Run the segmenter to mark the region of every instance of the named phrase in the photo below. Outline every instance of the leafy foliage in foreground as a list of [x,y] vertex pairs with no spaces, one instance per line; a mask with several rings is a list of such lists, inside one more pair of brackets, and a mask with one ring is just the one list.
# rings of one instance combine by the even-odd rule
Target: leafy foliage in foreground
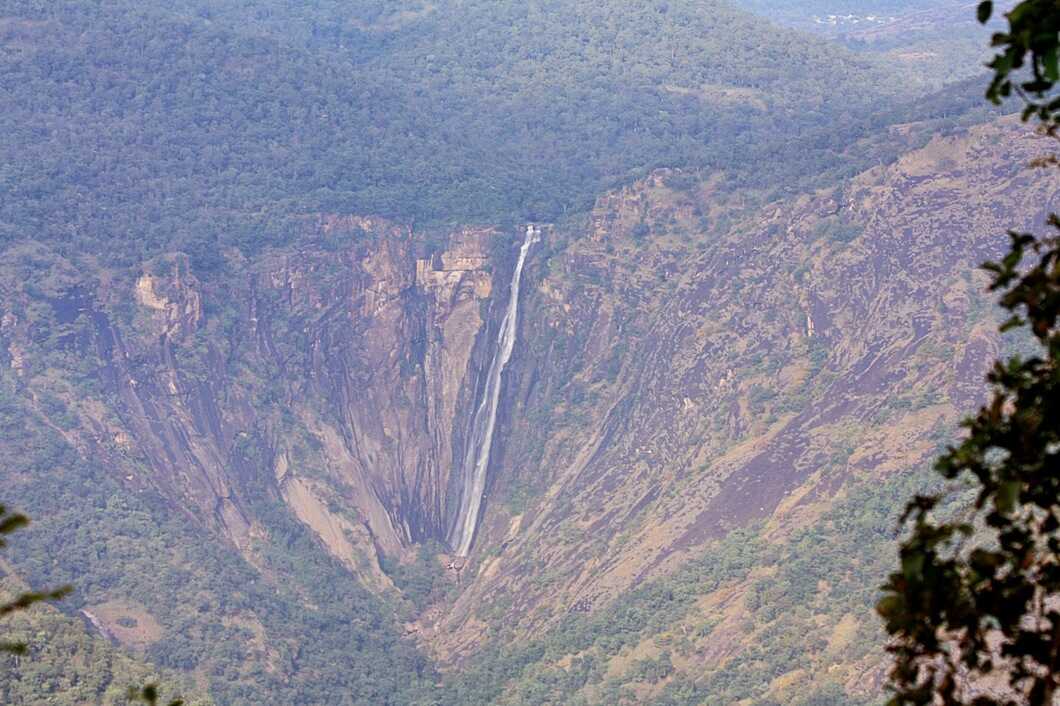
[[[36,604],[47,601],[58,600],[69,594],[72,589],[68,585],[57,589],[46,591],[28,591],[19,594],[12,599],[5,602],[0,602],[0,618],[6,617],[14,613],[26,610]],[[4,506],[0,504],[0,548],[7,547],[7,541],[3,537],[29,525],[29,520],[25,515],[9,512]],[[21,655],[26,653],[27,647],[24,642],[9,642],[0,640],[0,652],[8,652]]]
[[[900,638],[891,648],[898,660],[893,676],[898,690],[897,703],[928,704],[938,695],[946,705],[971,702],[980,679],[999,673],[1007,679],[1012,694],[995,698],[980,696],[975,704],[1009,703],[1015,694],[1024,694],[1031,704],[1049,704],[1060,680],[1060,616],[1055,601],[1060,592],[1060,332],[1056,327],[1060,304],[1060,240],[1014,233],[1011,253],[1002,262],[987,265],[995,274],[992,290],[1008,289],[1001,303],[1017,314],[1005,325],[1010,328],[1027,325],[1041,344],[1040,355],[997,363],[989,378],[995,389],[992,401],[966,425],[969,437],[937,462],[938,472],[951,481],[973,476],[978,493],[972,517],[939,520],[933,516],[942,496],[917,496],[907,512],[914,532],[901,548],[901,571],[892,575],[879,608],[890,632]],[[1026,273],[1018,270],[1027,252],[1039,259]]]
[[[1007,30],[995,34],[991,43],[1000,50],[989,65],[995,72],[987,91],[987,98],[997,105],[1015,93],[1021,97],[1025,104],[1023,116],[1025,120],[1034,116],[1054,131],[1060,116],[1060,98],[1051,92],[1060,77],[1060,62],[1058,58],[1058,33],[1060,29],[1060,6],[1047,0],[1027,0],[1018,4],[1006,15],[1009,25]],[[979,4],[978,13],[981,22],[988,22],[993,13],[994,3],[988,0]],[[1030,70],[1030,76],[1020,72],[1025,69]]]
[[[1051,705],[1060,685],[1060,327],[1060,237],[1012,233],[1010,251],[1002,260],[985,266],[993,275],[992,291],[1004,291],[1001,304],[1014,314],[1002,329],[1026,329],[1039,344],[1032,355],[997,362],[988,379],[993,387],[993,400],[965,424],[968,437],[938,460],[937,471],[950,482],[969,482],[978,494],[972,507],[958,516],[937,511],[944,494],[915,497],[903,518],[911,531],[901,547],[901,569],[892,574],[878,607],[894,640],[889,648],[896,658],[891,677],[895,704]],[[995,102],[1017,92],[1025,101],[1024,120],[1035,116],[1055,136],[1060,100],[1050,95],[1059,77],[1060,7],[1051,0],[1025,0],[1008,13],[1009,29],[994,36],[994,45],[1001,50],[991,65],[995,73],[986,95]],[[979,21],[988,22],[993,12],[992,1],[979,4]],[[1053,215],[1050,226],[1060,229],[1060,219]],[[1030,77],[1017,73],[1029,65]]]

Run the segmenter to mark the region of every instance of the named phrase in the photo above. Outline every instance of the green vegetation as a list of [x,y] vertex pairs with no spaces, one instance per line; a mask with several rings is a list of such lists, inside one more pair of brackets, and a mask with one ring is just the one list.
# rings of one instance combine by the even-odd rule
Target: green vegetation
[[[26,590],[16,576],[10,574],[0,578],[0,617],[5,638],[0,641],[0,665],[4,678],[0,685],[0,698],[7,704],[37,703],[44,699],[53,704],[114,703],[120,682],[142,683],[150,670],[130,658],[87,636],[75,620],[61,616],[58,612],[35,609],[39,604],[62,599],[72,592],[70,585],[47,591]],[[5,536],[30,525],[26,515],[10,512],[0,505],[0,549],[8,546]],[[130,686],[129,693],[152,704],[157,703],[157,686],[149,685],[137,690]],[[168,706],[183,706],[185,700],[175,699]]]
[[587,207],[598,193],[662,165],[729,172],[735,184],[790,188],[827,170],[850,170],[847,146],[904,116],[894,112],[902,95],[900,77],[862,57],[794,32],[763,26],[760,20],[716,2],[646,0],[550,4],[517,2],[367,3],[361,8],[326,0],[307,3],[182,0],[168,3],[12,0],[0,21],[0,85],[9,99],[0,121],[0,245],[31,236],[65,251],[86,250],[128,262],[172,250],[188,251],[199,271],[222,268],[221,249],[233,245],[247,252],[300,238],[306,213],[372,213],[412,220],[550,219]]
[[[156,683],[168,694],[183,694],[188,706],[206,706],[215,702],[199,695],[203,692],[189,678],[169,670],[161,669],[89,632],[83,621],[76,617],[66,616],[53,608],[36,608],[4,621],[4,634],[25,641],[28,646],[23,656],[0,655],[0,702],[12,706],[34,706],[45,703],[61,706],[82,706],[86,704],[123,705],[128,703],[127,692],[132,685]],[[0,579],[0,591],[14,588],[12,579]]]
[[445,551],[445,547],[435,540],[420,545],[417,549],[414,561],[406,565],[384,559],[381,567],[390,577],[403,596],[410,604],[411,609],[409,617],[421,613],[430,603],[439,599],[451,585],[446,579],[444,569],[437,560],[438,555]]
[[[37,604],[42,602],[58,600],[69,594],[71,590],[69,585],[61,588],[48,591],[24,591],[17,594],[11,599],[0,602],[0,619],[25,611]],[[7,541],[4,537],[29,525],[29,520],[25,515],[9,512],[4,506],[0,505],[0,548],[7,547]],[[19,641],[0,640],[0,651],[23,656],[27,650],[27,643]]]
[[[662,166],[687,167],[666,182],[673,189],[694,190],[704,172],[725,171],[725,188],[743,189],[748,208],[889,160],[918,139],[976,117],[960,89],[915,99],[897,77],[863,56],[771,26],[714,0],[649,0],[553,3],[473,0],[430,3],[257,0],[174,0],[168,3],[11,0],[0,14],[0,84],[10,99],[0,116],[0,245],[17,280],[29,282],[25,316],[32,346],[22,372],[0,367],[1,494],[38,519],[8,578],[15,594],[15,573],[35,585],[77,584],[63,610],[20,614],[11,634],[34,659],[0,656],[4,703],[33,703],[43,693],[56,703],[113,702],[131,685],[159,681],[161,692],[141,689],[131,695],[152,704],[159,695],[208,693],[221,704],[636,703],[647,688],[660,705],[705,701],[771,703],[771,684],[792,670],[819,668],[827,630],[871,605],[890,546],[890,508],[913,487],[906,481],[861,485],[820,524],[779,545],[760,528],[737,531],[672,576],[645,584],[596,614],[571,613],[541,639],[493,647],[440,688],[430,662],[402,634],[400,621],[426,609],[450,587],[430,545],[408,563],[383,563],[406,602],[396,608],[363,588],[278,501],[255,427],[238,431],[228,457],[263,474],[243,481],[257,521],[245,547],[224,545],[207,529],[217,518],[192,517],[150,482],[135,448],[118,450],[103,426],[89,431],[70,400],[97,403],[112,415],[99,368],[73,341],[93,341],[90,316],[62,320],[49,305],[79,280],[55,263],[105,259],[114,278],[135,278],[129,264],[143,262],[156,274],[171,274],[173,250],[189,253],[196,273],[224,284],[232,247],[250,255],[274,245],[309,242],[333,252],[346,247],[307,226],[315,212],[377,213],[416,223],[427,243],[436,221],[559,219],[584,210],[600,192]],[[216,285],[199,331],[167,343],[186,381],[206,385],[219,357],[240,366],[238,300]],[[284,371],[278,365],[267,373],[235,372],[218,395],[246,385],[246,404],[282,417],[292,462],[310,478],[319,440],[288,419]],[[730,587],[746,592],[744,624],[756,643],[731,659],[709,662],[694,681],[684,669],[724,627],[725,615],[698,615],[700,600]],[[276,316],[272,322],[277,358],[290,362],[312,345],[305,320]],[[796,704],[850,703],[840,685],[822,676],[790,688]],[[121,604],[106,619],[122,646],[111,645],[75,615]],[[817,235],[836,248],[859,236],[858,224],[823,220]],[[566,391],[569,415],[598,402],[591,384],[574,379]],[[130,338],[137,335],[135,303],[110,300],[107,311]],[[763,384],[749,391],[754,411],[774,419],[782,399]],[[536,480],[528,472],[508,500],[513,513],[533,506]],[[667,228],[643,220],[631,233],[643,247],[667,238]],[[862,624],[850,654],[874,656],[875,625]],[[564,575],[538,567],[529,584],[550,589]],[[498,600],[479,614],[497,622],[513,607]],[[337,258],[310,275],[328,281],[346,264]],[[615,349],[605,375],[620,380],[623,350]],[[588,329],[553,343],[580,351]],[[809,353],[818,369],[829,357],[822,340]],[[847,557],[868,552],[871,558],[837,574]],[[913,122],[900,140],[880,128]],[[145,353],[128,367],[161,365]],[[610,675],[608,664],[629,657],[627,666]],[[647,641],[658,647],[645,656],[633,651]],[[272,289],[254,301],[268,309]]]
[[[901,547],[901,569],[892,574],[878,608],[895,640],[890,650],[897,656],[892,676],[895,693],[892,704],[973,704],[980,706],[1011,703],[1011,694],[1034,706],[1050,705],[1060,683],[1060,616],[1054,605],[1060,590],[1060,494],[1056,464],[1060,438],[1060,367],[1057,363],[1060,356],[1060,239],[1013,233],[1011,251],[1003,261],[986,265],[994,274],[993,291],[1003,290],[1002,306],[1014,313],[1003,329],[1028,328],[1041,345],[1033,357],[1016,356],[997,362],[989,377],[994,396],[976,417],[966,421],[967,439],[939,459],[936,470],[953,484],[973,487],[976,501],[957,515],[940,511],[939,504],[950,494],[918,495],[909,505],[904,518],[912,531]],[[991,696],[976,694],[982,679],[1003,679],[1011,693]],[[1028,267],[1022,264],[1028,254],[1038,259]],[[1051,225],[1060,230],[1060,219],[1053,217]]]
[[[913,492],[923,489],[928,476],[918,473],[883,480],[861,478],[821,520],[783,542],[769,541],[760,527],[736,531],[670,576],[655,580],[615,600],[607,609],[590,614],[570,613],[542,638],[518,645],[497,643],[445,687],[445,703],[511,703],[525,706],[551,704],[646,704],[630,686],[663,685],[651,702],[657,706],[706,703],[801,704],[841,704],[845,706],[878,705],[882,696],[867,689],[852,697],[821,668],[840,653],[843,663],[878,664],[883,657],[880,624],[871,617],[879,581],[886,573],[893,555],[895,507]],[[731,589],[745,592],[741,635],[721,634],[718,624],[741,614],[696,608],[703,598]],[[610,661],[647,641],[659,646],[657,656],[634,661],[616,677],[606,677]],[[849,616],[858,616],[847,644],[829,646],[830,633]],[[777,694],[770,694],[774,679],[803,669],[810,676]],[[717,642],[734,641],[741,647],[732,658],[719,660],[704,657]],[[673,661],[680,659],[686,668],[674,674]],[[752,569],[764,578],[751,579]]]

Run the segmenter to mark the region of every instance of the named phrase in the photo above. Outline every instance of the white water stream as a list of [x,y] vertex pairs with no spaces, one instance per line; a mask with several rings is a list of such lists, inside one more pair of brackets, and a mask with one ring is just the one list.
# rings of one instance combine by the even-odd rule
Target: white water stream
[[486,483],[486,478],[501,390],[502,374],[511,357],[516,337],[520,285],[522,273],[529,249],[540,237],[540,227],[527,224],[525,236],[511,282],[508,306],[500,327],[497,346],[489,367],[485,386],[473,416],[462,469],[463,485],[460,508],[456,523],[450,534],[449,541],[457,556],[466,557],[469,553],[477,525]]

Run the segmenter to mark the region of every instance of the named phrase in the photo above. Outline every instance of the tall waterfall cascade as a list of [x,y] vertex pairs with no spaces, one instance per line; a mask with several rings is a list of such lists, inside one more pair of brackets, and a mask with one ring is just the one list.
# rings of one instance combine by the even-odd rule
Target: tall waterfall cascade
[[487,474],[502,384],[502,375],[511,357],[516,339],[520,288],[522,273],[531,246],[540,239],[541,227],[531,224],[527,227],[511,282],[508,304],[499,331],[496,348],[488,369],[486,382],[472,418],[461,474],[463,481],[460,507],[456,522],[449,535],[449,543],[457,556],[466,557],[469,553],[476,531],[487,479]]

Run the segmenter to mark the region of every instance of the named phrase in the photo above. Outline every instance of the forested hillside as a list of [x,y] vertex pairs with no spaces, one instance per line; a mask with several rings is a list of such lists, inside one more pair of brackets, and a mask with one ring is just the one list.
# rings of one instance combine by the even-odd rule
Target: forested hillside
[[[412,646],[402,641],[392,608],[360,586],[317,547],[301,524],[274,511],[262,530],[272,536],[253,567],[184,512],[175,512],[171,502],[146,486],[133,493],[114,472],[137,473],[143,461],[134,456],[118,466],[97,451],[88,455],[71,443],[77,422],[59,396],[45,396],[51,419],[42,419],[18,393],[17,381],[5,374],[0,392],[0,430],[3,434],[3,471],[0,492],[32,512],[36,522],[18,538],[16,564],[32,585],[74,583],[77,591],[60,606],[80,621],[85,610],[97,616],[112,641],[137,658],[189,677],[187,683],[199,683],[219,703],[320,704],[338,690],[349,703],[404,704],[429,680],[430,669]],[[129,665],[129,657],[115,658],[94,627],[83,637],[69,623],[64,631],[47,611],[31,623],[31,634],[21,622],[6,627],[14,637],[25,637],[33,649],[27,657],[0,655],[6,704],[37,704],[46,695],[70,706],[123,695],[126,687],[158,670]],[[89,397],[92,382],[68,378],[82,400]]]
[[588,206],[596,193],[663,165],[732,172],[745,184],[774,189],[842,165],[842,148],[878,128],[903,94],[903,77],[872,60],[779,28],[716,2],[455,2],[361,7],[352,15],[346,3],[226,2],[98,3],[81,0],[47,3],[6,1],[0,9],[0,81],[10,101],[2,115],[0,235],[7,243],[30,235],[71,248],[105,249],[128,261],[171,248],[190,252],[198,267],[218,267],[217,247],[235,245],[249,251],[287,239],[291,218],[315,212],[374,213],[411,221],[550,219]]

